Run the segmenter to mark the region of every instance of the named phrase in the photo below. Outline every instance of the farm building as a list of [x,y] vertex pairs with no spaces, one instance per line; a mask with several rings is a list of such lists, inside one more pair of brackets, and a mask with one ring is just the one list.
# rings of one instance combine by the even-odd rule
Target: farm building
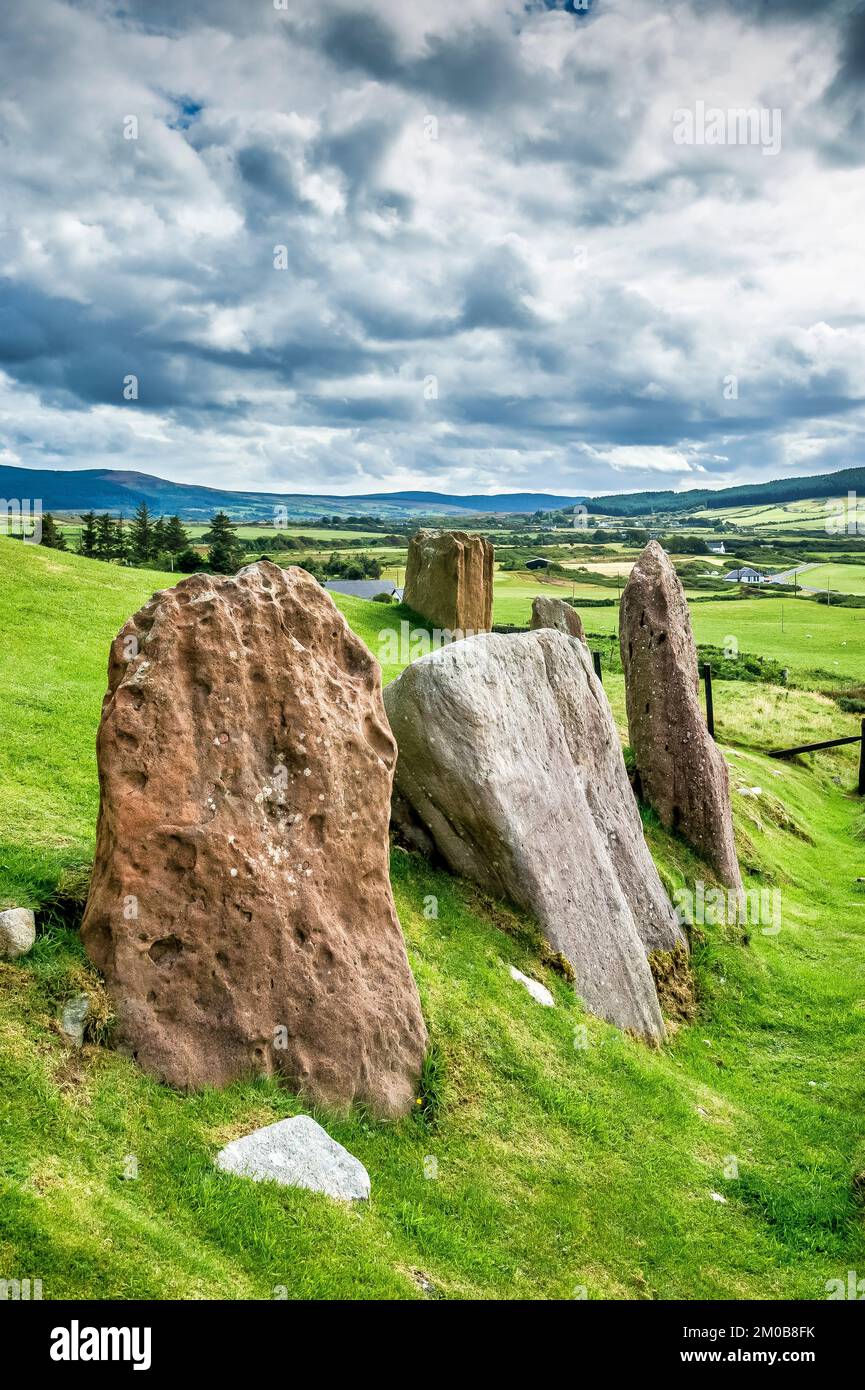
[[730,571],[723,578],[728,582],[734,582],[752,584],[757,584],[766,582],[766,576],[752,567],[745,566]]
[[537,570],[547,568],[549,567],[550,562],[547,558],[541,557],[534,557],[526,562],[525,567],[526,570]]

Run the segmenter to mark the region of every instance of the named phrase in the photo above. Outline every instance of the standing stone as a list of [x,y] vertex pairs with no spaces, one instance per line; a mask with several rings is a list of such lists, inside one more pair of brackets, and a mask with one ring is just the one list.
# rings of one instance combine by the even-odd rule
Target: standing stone
[[654,808],[665,828],[680,833],[712,868],[728,888],[742,890],[733,834],[728,772],[723,756],[708,731],[700,704],[697,658],[686,597],[674,568],[660,544],[651,540],[636,562],[622,595],[620,615],[620,643],[625,682],[629,736],[643,799]]
[[585,641],[584,628],[579,614],[573,606],[558,598],[543,596],[538,596],[533,599],[530,626],[530,630],[552,629]]
[[0,959],[14,960],[30,951],[35,941],[35,916],[32,910],[16,907],[0,911]]
[[609,705],[584,643],[547,629],[515,635],[486,634],[443,648],[411,664],[384,693],[399,752],[394,791],[402,816],[408,806],[439,853],[454,871],[524,908],[537,919],[548,941],[573,965],[577,988],[590,1011],[651,1040],[663,1037],[663,1024],[647,955],[652,950],[673,951],[686,943],[647,848]]
[[457,531],[442,532],[422,528],[411,539],[408,550],[404,594],[405,603],[438,628],[467,635],[490,631],[492,624],[494,547],[488,540]]
[[228,578],[198,574],[154,596],[114,639],[97,746],[101,797],[94,871],[82,931],[87,952],[105,975],[118,1013],[120,1039],[148,1072],[180,1088],[224,1084],[245,1075],[279,1073],[314,1101],[340,1107],[362,1100],[381,1116],[403,1114],[413,1102],[427,1038],[389,883],[388,820],[395,747],[382,704],[379,667],[321,587],[305,571],[261,561]]

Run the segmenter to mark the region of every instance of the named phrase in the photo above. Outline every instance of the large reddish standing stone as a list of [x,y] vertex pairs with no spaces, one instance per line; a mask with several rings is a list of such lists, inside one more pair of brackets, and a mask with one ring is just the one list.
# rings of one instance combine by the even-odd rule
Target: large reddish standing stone
[[728,772],[723,756],[708,731],[700,705],[697,658],[686,597],[674,567],[660,544],[651,540],[637,560],[621,597],[620,644],[625,680],[629,737],[643,798],[655,809],[664,827],[679,832],[713,868],[724,885],[737,890],[742,888],[733,835]]
[[383,708],[379,666],[321,587],[301,568],[282,569],[265,560],[228,579],[198,574],[155,596],[125,626],[113,643],[97,748],[101,797],[95,866],[82,932],[87,951],[106,977],[118,1017],[120,1037],[150,1074],[182,1088],[224,1084],[244,1075],[281,1073],[311,1100],[341,1107],[360,1100],[383,1116],[406,1112],[415,1094],[427,1037],[390,888],[388,865],[389,804],[396,749]]
[[411,538],[407,558],[404,597],[406,604],[439,628],[463,634],[472,634],[491,630],[492,622],[494,546],[484,538],[457,531],[441,532],[422,528]]

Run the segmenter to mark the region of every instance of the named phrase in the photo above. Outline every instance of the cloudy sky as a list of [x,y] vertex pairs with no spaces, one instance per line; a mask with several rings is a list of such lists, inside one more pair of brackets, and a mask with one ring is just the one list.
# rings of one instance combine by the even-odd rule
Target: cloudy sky
[[[722,485],[861,465],[865,399],[865,4],[854,0],[593,0],[587,14],[575,0],[201,0],[3,0],[0,24],[0,461],[34,467],[138,469],[182,481],[241,488],[344,493],[419,488],[461,492],[529,489],[573,493]],[[763,111],[763,129],[726,119],[729,110]],[[138,399],[123,398],[129,377],[137,378]]]

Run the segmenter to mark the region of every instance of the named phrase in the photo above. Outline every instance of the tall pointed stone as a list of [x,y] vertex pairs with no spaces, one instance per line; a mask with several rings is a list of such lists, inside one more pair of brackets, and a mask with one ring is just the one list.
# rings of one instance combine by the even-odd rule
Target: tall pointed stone
[[313,1101],[341,1107],[360,1100],[382,1115],[403,1114],[413,1102],[427,1038],[389,883],[389,804],[396,749],[383,708],[379,667],[322,588],[305,571],[263,561],[230,578],[198,574],[155,596],[125,626],[113,644],[98,743],[101,801],[93,878],[82,929],[85,948],[106,977],[118,1017],[120,1039],[149,1073],[180,1088],[223,1084],[250,1074],[280,1074]]
[[638,559],[623,592],[620,609],[620,643],[625,682],[629,736],[643,799],[654,808],[665,828],[681,833],[729,889],[742,889],[733,834],[728,772],[723,756],[708,731],[700,704],[698,666],[686,596],[670,559],[657,541],[650,541]]

